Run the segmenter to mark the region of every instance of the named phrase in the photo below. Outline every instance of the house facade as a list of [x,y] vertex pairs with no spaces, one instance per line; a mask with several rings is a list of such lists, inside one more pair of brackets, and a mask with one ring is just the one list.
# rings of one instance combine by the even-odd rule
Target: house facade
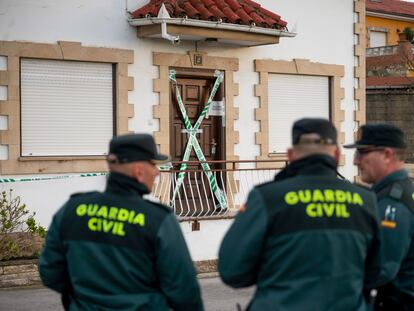
[[[109,139],[114,135],[132,132],[153,133],[161,152],[171,154],[174,163],[162,171],[152,198],[172,206],[178,215],[193,258],[197,261],[215,259],[221,238],[231,223],[233,214],[244,201],[249,189],[256,183],[268,180],[286,163],[286,149],[290,141],[290,128],[294,120],[307,116],[330,118],[338,128],[340,144],[353,142],[357,126],[365,121],[365,0],[269,1],[189,1],[182,4],[172,1],[117,0],[35,1],[5,0],[0,3],[0,182],[1,190],[13,189],[36,215],[41,224],[48,226],[54,213],[73,192],[104,189],[107,171],[105,157]],[[352,163],[352,151],[344,151],[339,172],[352,180],[357,172]],[[193,172],[188,166],[181,182],[182,160],[192,160]],[[197,121],[208,103],[211,107],[197,126]],[[199,165],[199,161],[208,163],[209,167]],[[191,152],[186,156],[187,141]]]
[[372,48],[386,46],[398,45],[398,33],[402,31],[407,27],[409,27],[414,30],[414,3],[401,0],[367,0],[366,5],[367,47]]

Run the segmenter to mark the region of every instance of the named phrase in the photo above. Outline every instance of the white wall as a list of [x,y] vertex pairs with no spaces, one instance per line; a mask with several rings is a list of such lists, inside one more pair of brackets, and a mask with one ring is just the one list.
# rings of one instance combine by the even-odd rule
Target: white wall
[[[61,175],[48,175],[12,176],[17,180],[24,178],[26,179],[41,178],[54,178],[59,177],[58,179],[48,180],[43,180],[8,182],[0,183],[0,191],[8,191],[13,188],[13,194],[20,197],[22,203],[25,203],[30,210],[36,212],[36,220],[43,226],[48,226],[56,210],[64,204],[69,198],[71,194],[79,192],[92,191],[104,191],[106,176],[88,177],[80,177],[79,174],[63,174]],[[1,180],[9,176],[0,176]]]
[[[125,12],[127,6],[129,12],[147,3],[147,0],[0,0],[0,40],[19,40],[48,43],[55,43],[59,40],[80,42],[85,46],[114,47],[134,50],[135,62],[129,66],[129,75],[135,78],[135,90],[129,93],[129,102],[135,104],[136,117],[129,124],[131,130],[138,132],[152,132],[158,130],[158,122],[152,118],[152,105],[158,104],[158,95],[152,92],[153,79],[158,78],[158,68],[152,65],[152,51],[184,53],[195,48],[194,43],[183,42],[180,46],[172,46],[169,42],[137,38],[135,29],[127,23]],[[235,106],[240,107],[240,119],[236,122],[235,127],[243,138],[236,147],[236,153],[241,159],[252,160],[259,154],[259,148],[254,143],[254,134],[260,126],[254,119],[254,108],[258,107],[258,98],[254,96],[254,85],[258,83],[258,74],[254,72],[254,59],[274,59],[291,60],[295,58],[304,58],[316,62],[345,65],[345,76],[342,80],[342,85],[345,89],[345,98],[342,103],[342,108],[346,110],[345,121],[341,128],[346,131],[346,142],[352,142],[355,125],[353,119],[354,102],[353,93],[354,80],[353,73],[354,60],[353,11],[353,0],[263,0],[258,2],[264,7],[281,15],[288,23],[289,30],[298,33],[295,38],[282,38],[278,45],[248,48],[221,48],[199,45],[199,50],[203,50],[212,55],[239,58],[240,70],[235,73],[235,82],[239,84],[239,96],[235,98]],[[16,183],[12,185],[16,193],[20,194],[29,207],[37,212],[40,221],[44,226],[49,223],[54,212],[73,191],[85,191],[104,188],[104,177],[89,177],[55,181]],[[346,166],[340,170],[351,179],[357,172],[352,165],[352,156],[349,151],[346,155]],[[196,236],[205,234],[203,227],[201,232],[185,234],[191,244]],[[195,248],[191,253],[198,258],[211,256]],[[0,184],[0,190],[8,188],[12,184]],[[210,232],[223,232],[217,229]],[[291,135],[288,130],[285,135]]]
[[234,220],[223,219],[221,220],[208,220],[200,222],[200,231],[191,231],[191,222],[189,221],[180,223],[182,229],[193,260],[196,261],[216,259],[218,258],[218,253],[221,241],[224,235]]

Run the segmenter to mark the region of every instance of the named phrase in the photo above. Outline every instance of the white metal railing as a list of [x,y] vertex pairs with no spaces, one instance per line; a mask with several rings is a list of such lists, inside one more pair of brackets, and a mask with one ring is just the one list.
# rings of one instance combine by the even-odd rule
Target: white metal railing
[[177,216],[183,218],[203,218],[228,216],[232,212],[237,210],[246,200],[249,192],[255,185],[272,180],[274,176],[281,168],[285,166],[285,161],[271,161],[263,160],[261,161],[208,161],[209,165],[219,187],[225,194],[227,206],[223,208],[218,202],[207,178],[204,171],[200,167],[200,162],[186,162],[192,169],[185,170],[185,176],[184,181],[177,194],[176,198],[172,200],[174,190],[176,186],[178,175],[181,171],[178,169],[180,162],[174,162],[171,168],[161,170],[160,174],[157,179],[150,199],[160,202],[169,206],[173,209]]
[[368,48],[366,50],[366,57],[377,56],[392,55],[397,54],[399,45],[394,45],[392,46],[384,46],[380,47]]

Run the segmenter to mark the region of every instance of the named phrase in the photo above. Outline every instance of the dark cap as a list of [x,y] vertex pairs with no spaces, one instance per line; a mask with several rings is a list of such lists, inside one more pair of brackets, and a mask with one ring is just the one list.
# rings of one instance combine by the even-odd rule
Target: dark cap
[[391,124],[380,123],[376,124],[367,124],[360,127],[357,134],[357,138],[356,142],[352,144],[344,145],[344,148],[359,148],[378,147],[376,146],[399,148],[403,149],[406,148],[406,144],[402,130]]
[[109,153],[107,158],[109,163],[126,163],[140,161],[149,161],[158,163],[162,163],[168,161],[170,157],[158,153],[156,145],[154,139],[151,135],[147,134],[126,134],[124,135],[116,136],[110,141],[109,148]]
[[320,118],[305,118],[299,120],[295,122],[292,128],[292,145],[310,144],[337,145],[337,133],[336,129],[332,123],[328,120]]

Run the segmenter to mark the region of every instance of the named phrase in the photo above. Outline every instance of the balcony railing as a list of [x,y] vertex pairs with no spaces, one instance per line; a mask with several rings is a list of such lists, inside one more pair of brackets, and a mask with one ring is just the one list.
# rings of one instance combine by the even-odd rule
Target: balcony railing
[[366,55],[367,57],[378,56],[390,55],[394,55],[398,53],[398,45],[395,45],[391,46],[384,46],[380,47],[368,48],[366,50]]
[[[233,212],[237,210],[241,205],[245,203],[249,192],[255,185],[272,180],[275,174],[287,164],[282,160],[262,160],[260,161],[211,161],[207,162],[211,168],[211,175],[207,176],[206,171],[202,170],[199,162],[187,162],[189,169],[181,171],[179,169],[181,162],[173,162],[170,168],[162,169],[159,176],[156,181],[154,189],[150,198],[169,206],[173,209],[177,216],[181,218],[205,218],[229,216]],[[184,176],[181,186],[177,190],[177,184],[179,184],[180,175]]]

